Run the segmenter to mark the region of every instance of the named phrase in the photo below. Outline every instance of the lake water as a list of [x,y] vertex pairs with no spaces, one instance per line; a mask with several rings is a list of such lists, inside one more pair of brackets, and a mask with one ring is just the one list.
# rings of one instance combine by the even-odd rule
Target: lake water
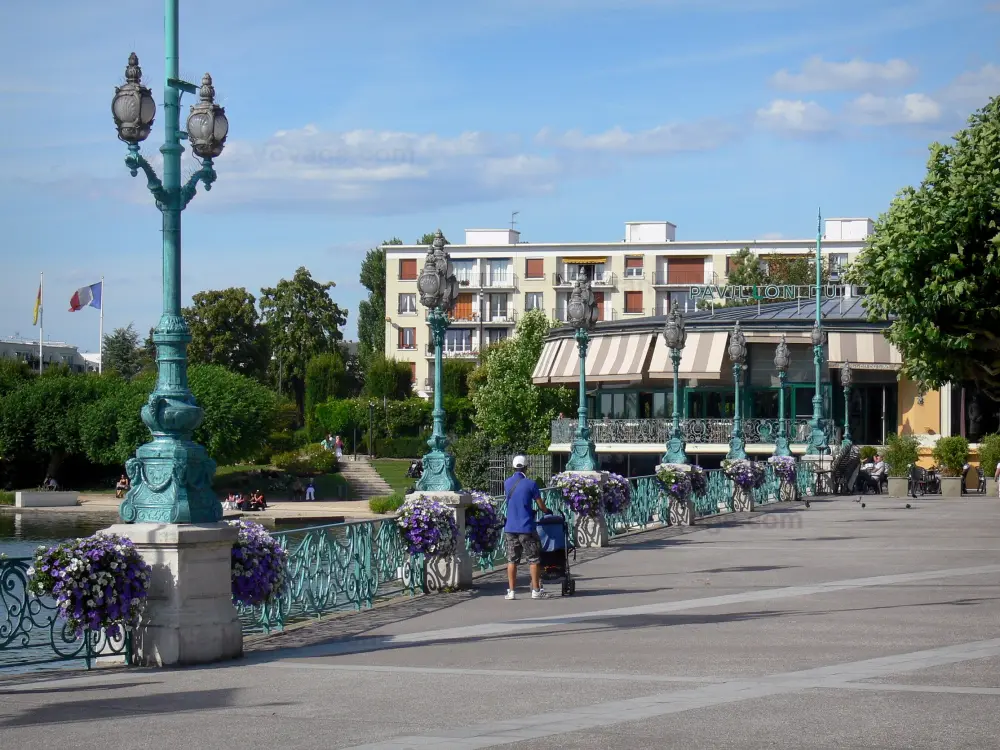
[[12,557],[20,557],[31,556],[38,545],[50,546],[66,539],[88,536],[119,521],[116,513],[91,513],[27,512],[21,513],[5,510],[0,512],[0,553]]

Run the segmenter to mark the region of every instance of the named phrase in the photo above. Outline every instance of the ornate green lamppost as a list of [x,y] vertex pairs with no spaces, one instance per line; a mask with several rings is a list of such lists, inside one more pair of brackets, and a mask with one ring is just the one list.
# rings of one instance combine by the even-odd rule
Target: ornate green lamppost
[[671,435],[667,442],[666,451],[662,458],[662,463],[687,464],[686,443],[680,428],[679,393],[679,367],[686,341],[686,331],[683,317],[680,311],[678,302],[674,300],[670,313],[663,332],[664,341],[671,352],[670,356],[673,366],[673,402]]
[[445,250],[445,242],[442,232],[438,230],[425,258],[424,264],[417,282],[421,303],[429,309],[428,320],[435,349],[434,402],[432,435],[428,441],[430,452],[423,457],[423,473],[416,485],[418,491],[459,491],[461,485],[454,473],[454,456],[447,452],[448,441],[445,430],[445,412],[442,393],[443,347],[447,330],[450,324],[450,314],[458,298],[458,282],[450,267],[449,255]]
[[[126,523],[206,523],[222,520],[222,507],[211,486],[215,468],[205,449],[190,439],[205,415],[188,388],[186,350],[192,336],[181,314],[181,213],[195,195],[199,181],[209,190],[217,177],[212,162],[223,150],[229,128],[224,109],[214,102],[215,90],[207,73],[200,88],[179,79],[178,0],[165,0],[165,139],[159,150],[163,157],[163,181],[140,152],[140,144],[148,137],[155,115],[155,104],[149,89],[142,85],[138,57],[132,52],[125,73],[126,83],[116,89],[111,108],[120,139],[129,145],[125,163],[134,177],[141,168],[162,219],[163,300],[161,317],[152,337],[157,349],[158,377],[156,387],[141,410],[141,417],[154,439],[140,448],[125,466],[132,485],[119,510]],[[188,140],[201,165],[185,184],[181,185],[181,140]],[[180,101],[182,93],[198,94],[200,101],[191,107],[186,132],[180,129]]]
[[845,409],[844,422],[844,433],[842,443],[842,448],[847,448],[851,446],[853,442],[850,430],[850,395],[852,387],[852,372],[850,366],[849,361],[845,361],[840,373],[841,382],[844,392],[844,405]]
[[575,338],[578,346],[579,368],[579,392],[578,423],[566,469],[572,471],[597,471],[598,465],[595,448],[587,422],[588,412],[586,398],[586,359],[589,342],[589,331],[593,329],[598,317],[597,305],[586,272],[581,270],[567,306],[568,321],[576,330]]
[[730,449],[727,458],[732,459],[746,459],[745,444],[742,425],[741,410],[741,391],[740,387],[747,353],[746,339],[737,321],[729,342],[728,350],[733,366],[735,393],[734,413],[732,435],[729,443]]
[[790,361],[790,355],[786,340],[786,336],[782,334],[780,341],[776,348],[774,359],[774,364],[779,376],[779,424],[778,435],[775,442],[775,456],[792,456],[786,431],[785,410],[785,398],[787,371]]
[[822,328],[822,261],[821,254],[822,232],[821,212],[818,217],[817,238],[815,260],[816,275],[815,280],[815,294],[816,298],[815,321],[811,336],[814,354],[815,376],[815,392],[812,400],[813,408],[813,415],[810,421],[810,437],[807,453],[821,455],[829,448],[827,434],[824,428],[822,412],[823,403],[822,390],[822,378],[823,346],[825,339],[825,333]]

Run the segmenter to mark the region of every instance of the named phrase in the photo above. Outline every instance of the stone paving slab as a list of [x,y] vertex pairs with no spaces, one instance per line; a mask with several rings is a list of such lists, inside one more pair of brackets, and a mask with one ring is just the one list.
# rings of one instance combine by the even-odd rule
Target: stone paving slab
[[482,577],[476,591],[421,598],[314,623],[249,643],[246,659],[226,665],[186,670],[113,670],[89,674],[33,676],[0,682],[0,738],[19,750],[56,747],[72,735],[74,748],[170,748],[185,744],[205,748],[336,748],[468,750],[485,747],[530,748],[970,748],[989,750],[1000,745],[1000,555],[1000,502],[979,498],[904,503],[884,496],[861,507],[847,498],[774,509],[694,530],[664,529],[614,540],[612,548],[580,554],[577,598],[503,601],[503,573]]

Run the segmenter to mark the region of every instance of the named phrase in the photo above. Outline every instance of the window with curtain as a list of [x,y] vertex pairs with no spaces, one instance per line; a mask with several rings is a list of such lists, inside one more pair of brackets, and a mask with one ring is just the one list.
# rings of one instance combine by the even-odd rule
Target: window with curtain
[[628,278],[641,278],[643,275],[643,256],[638,256],[636,257],[625,257],[625,276]]
[[471,352],[473,349],[473,331],[470,329],[455,329],[453,328],[446,331],[444,345],[444,351],[449,352]]
[[416,348],[416,328],[400,328],[398,332],[398,348],[400,349],[411,350]]
[[401,293],[398,298],[398,314],[417,314],[416,301],[416,293]]
[[539,292],[530,292],[525,294],[525,310],[528,311],[538,309],[543,309],[544,306],[543,301],[543,293]]

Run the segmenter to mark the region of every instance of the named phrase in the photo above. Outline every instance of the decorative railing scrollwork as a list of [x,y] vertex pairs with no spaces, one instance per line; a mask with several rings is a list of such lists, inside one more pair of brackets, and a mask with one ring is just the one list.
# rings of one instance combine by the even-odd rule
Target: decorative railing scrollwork
[[[670,437],[671,419],[653,419],[589,419],[588,424],[595,444],[665,444]],[[688,443],[716,444],[728,444],[734,425],[732,419],[685,419],[680,421],[681,431]],[[780,419],[751,418],[743,420],[743,432],[747,444],[773,444],[779,432]],[[551,443],[556,444],[567,444],[572,442],[577,423],[576,419],[558,419],[551,422]],[[809,437],[809,419],[785,419],[786,435],[791,443],[806,443]],[[831,432],[828,420],[824,420],[824,427],[833,438],[836,431]]]

